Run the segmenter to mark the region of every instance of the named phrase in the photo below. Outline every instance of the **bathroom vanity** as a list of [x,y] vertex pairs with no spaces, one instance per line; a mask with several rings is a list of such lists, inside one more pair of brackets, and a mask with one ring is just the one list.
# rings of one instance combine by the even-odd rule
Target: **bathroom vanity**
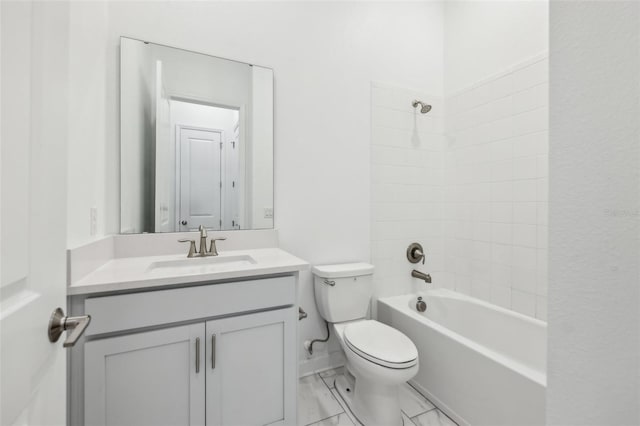
[[[120,234],[69,252],[69,315],[91,317],[90,324],[70,352],[69,417],[70,425],[296,425],[298,273],[308,267],[307,263],[279,249],[274,229],[273,178],[273,71],[268,68],[124,37],[120,39],[121,69],[121,145]],[[224,240],[219,256],[214,241],[208,246],[207,231],[214,233],[212,240]]]
[[308,268],[305,262],[277,248],[226,251],[219,256],[187,259],[185,255],[161,255],[115,258],[69,285],[70,315],[91,315],[91,323],[70,352],[70,424],[75,425],[226,425],[231,424],[254,425],[296,425],[297,347],[297,283],[299,271]]

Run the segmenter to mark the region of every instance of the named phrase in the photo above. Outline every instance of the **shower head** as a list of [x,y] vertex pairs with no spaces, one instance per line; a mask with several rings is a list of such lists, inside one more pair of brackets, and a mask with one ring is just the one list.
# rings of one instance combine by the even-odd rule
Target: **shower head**
[[414,100],[412,104],[413,107],[416,108],[419,106],[420,106],[420,112],[423,114],[425,114],[429,112],[432,108],[432,106],[428,104],[421,102],[423,101]]

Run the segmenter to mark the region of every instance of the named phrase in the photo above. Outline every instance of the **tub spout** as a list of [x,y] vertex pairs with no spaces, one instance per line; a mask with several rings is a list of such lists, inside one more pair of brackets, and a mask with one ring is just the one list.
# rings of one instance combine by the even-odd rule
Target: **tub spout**
[[412,269],[411,275],[412,277],[417,278],[423,280],[427,283],[431,283],[431,276],[420,271],[414,269],[413,271]]

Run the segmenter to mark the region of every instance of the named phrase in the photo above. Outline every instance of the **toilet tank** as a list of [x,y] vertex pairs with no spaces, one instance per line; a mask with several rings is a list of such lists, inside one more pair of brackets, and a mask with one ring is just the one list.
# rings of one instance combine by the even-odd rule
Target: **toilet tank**
[[330,323],[335,323],[365,318],[367,314],[373,290],[372,277],[374,266],[366,263],[350,263],[348,264],[318,265],[312,268],[314,280],[314,290],[317,307],[321,316]]

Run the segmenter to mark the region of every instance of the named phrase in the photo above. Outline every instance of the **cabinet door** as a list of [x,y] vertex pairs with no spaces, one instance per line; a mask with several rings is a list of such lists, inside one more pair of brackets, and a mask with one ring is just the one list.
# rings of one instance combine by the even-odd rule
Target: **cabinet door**
[[204,395],[205,391],[205,332],[205,323],[195,324],[92,341],[85,344],[85,425],[151,426],[168,425],[203,425],[205,417]]
[[296,345],[296,314],[293,308],[278,310],[252,314],[207,322],[206,326],[207,342],[207,368],[206,417],[208,426],[248,426],[272,424],[296,425],[296,388],[297,384]]

